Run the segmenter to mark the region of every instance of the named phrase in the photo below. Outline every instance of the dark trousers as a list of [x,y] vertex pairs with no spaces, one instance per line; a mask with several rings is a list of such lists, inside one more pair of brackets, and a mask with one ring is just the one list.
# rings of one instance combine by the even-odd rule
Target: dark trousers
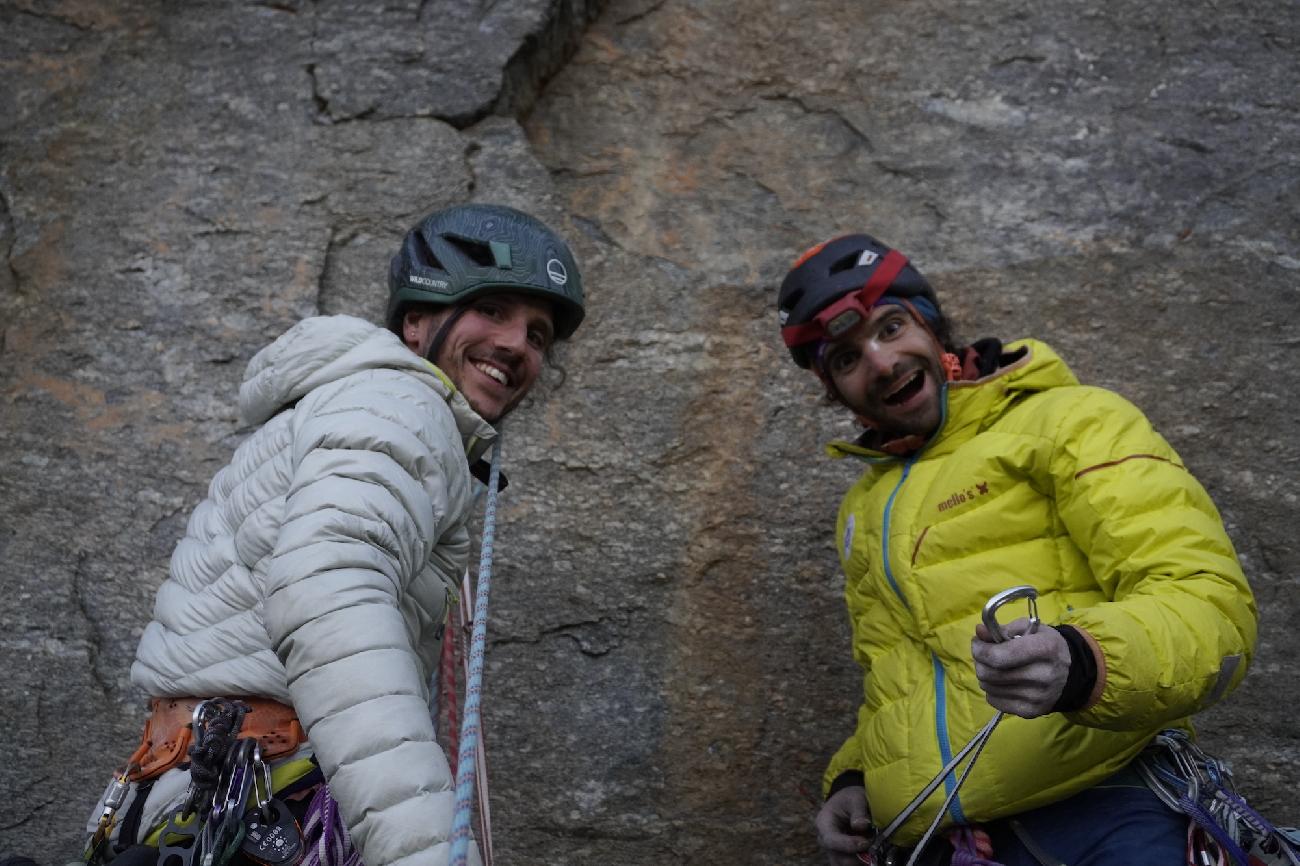
[[1137,771],[1129,768],[1068,799],[987,825],[994,848],[993,860],[1006,866],[1054,866],[1053,862],[1073,866],[1185,866],[1188,817],[1169,808],[1145,784]]

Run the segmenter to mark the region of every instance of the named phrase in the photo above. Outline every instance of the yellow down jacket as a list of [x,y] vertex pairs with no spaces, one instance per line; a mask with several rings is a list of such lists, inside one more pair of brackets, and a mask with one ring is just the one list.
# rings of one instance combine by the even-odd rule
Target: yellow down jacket
[[[869,467],[844,497],[837,528],[855,656],[864,671],[864,696],[854,732],[835,755],[824,776],[825,790],[845,771],[863,772],[872,816],[883,827],[994,714],[976,681],[970,646],[983,604],[995,593],[1021,583],[1036,586],[1044,624],[1071,624],[1094,638],[1104,657],[1099,697],[1085,710],[1027,720],[1009,715],[997,728],[945,818],[945,824],[983,822],[1045,805],[1089,787],[1126,765],[1161,728],[1179,726],[1241,682],[1257,634],[1255,603],[1214,504],[1177,455],[1135,407],[1113,392],[1080,385],[1061,359],[1042,342],[1022,341],[1005,349],[1025,353],[990,376],[948,385],[945,421],[919,454],[898,459],[843,441],[828,446],[833,456],[859,456]],[[951,779],[900,829],[898,843],[916,842],[941,805]],[[1002,610],[1002,623],[1026,614],[1023,601]]]

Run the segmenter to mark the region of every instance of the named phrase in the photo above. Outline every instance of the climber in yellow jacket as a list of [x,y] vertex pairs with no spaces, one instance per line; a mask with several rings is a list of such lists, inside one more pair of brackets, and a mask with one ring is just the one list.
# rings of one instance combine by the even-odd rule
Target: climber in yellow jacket
[[[1207,493],[1139,410],[1112,391],[1081,385],[1060,358],[1043,342],[982,340],[959,348],[929,283],[902,255],[866,235],[849,235],[818,245],[799,258],[781,286],[778,304],[783,339],[799,366],[814,370],[830,397],[852,411],[865,430],[857,440],[829,445],[832,456],[859,458],[865,470],[841,504],[837,532],[855,657],[863,669],[864,693],[855,729],[829,763],[816,829],[832,864],[854,864],[869,845],[870,826],[885,827],[998,709],[1008,712],[941,820],[941,827],[985,826],[997,862],[1013,866],[1056,862],[1174,866],[1185,862],[1187,820],[1161,803],[1129,765],[1161,729],[1180,726],[1235,687],[1245,674],[1256,636],[1255,603],[1220,518]],[[1010,640],[997,644],[979,622],[983,604],[1002,589],[1023,584],[1034,586],[1043,627],[1031,633],[1024,617],[1003,627]],[[899,829],[895,842],[916,845],[944,802],[943,786]]]

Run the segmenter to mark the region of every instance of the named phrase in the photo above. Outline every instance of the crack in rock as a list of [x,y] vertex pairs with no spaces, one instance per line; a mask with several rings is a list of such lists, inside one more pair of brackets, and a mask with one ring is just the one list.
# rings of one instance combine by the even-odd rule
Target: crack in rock
[[666,0],[656,0],[644,8],[634,12],[614,22],[616,26],[622,27],[648,17],[660,9],[665,5]]
[[549,18],[539,32],[529,34],[504,67],[501,90],[489,113],[505,114],[521,118],[531,110],[546,83],[562,69],[577,50],[582,35],[604,8],[609,0],[561,0],[553,5]]
[[626,624],[627,617],[605,617],[560,624],[542,629],[533,637],[516,636],[502,637],[491,641],[492,647],[519,644],[538,644],[550,637],[566,637],[573,640],[582,654],[591,657],[600,657],[621,646],[623,642],[620,638],[610,627],[614,619],[622,620],[620,624]]
[[27,8],[20,8],[15,10],[19,14],[36,19],[69,27],[83,33],[91,33],[96,32],[96,28],[88,24],[79,21],[69,16],[64,16],[48,12],[41,12]]
[[[10,823],[0,824],[0,830],[10,830],[22,827],[55,802],[58,797],[58,793],[51,793],[48,797],[29,806],[25,814]],[[45,779],[43,778],[33,783],[32,788],[44,788]]]
[[17,231],[8,197],[0,184],[0,242],[4,242],[3,252],[9,279],[0,278],[0,292],[9,287],[15,294],[20,296],[24,294],[21,274],[14,265],[13,254],[16,245]]
[[298,14],[301,4],[294,3],[283,0],[283,2],[276,2],[276,0],[257,0],[249,5],[258,8],[262,8],[292,14]]
[[74,603],[88,625],[87,638],[88,667],[92,678],[106,697],[111,697],[115,690],[100,668],[100,661],[104,648],[99,619],[95,614],[87,596],[84,585],[87,576],[85,570],[88,554],[80,551],[73,570],[72,593]]
[[477,174],[474,164],[474,156],[481,151],[482,147],[479,141],[469,140],[463,152],[463,156],[466,172],[468,176],[467,195],[472,198],[473,194],[476,190],[478,181]]
[[873,152],[875,148],[869,136],[860,129],[841,112],[833,108],[816,108],[811,106],[799,97],[790,95],[772,95],[759,97],[768,102],[785,102],[795,105],[806,114],[828,116],[837,120],[857,139],[868,152]]
[[321,265],[316,273],[315,285],[316,289],[314,303],[317,312],[327,309],[327,296],[331,273],[337,265],[337,251],[340,244],[340,239],[338,229],[331,225],[326,243]]

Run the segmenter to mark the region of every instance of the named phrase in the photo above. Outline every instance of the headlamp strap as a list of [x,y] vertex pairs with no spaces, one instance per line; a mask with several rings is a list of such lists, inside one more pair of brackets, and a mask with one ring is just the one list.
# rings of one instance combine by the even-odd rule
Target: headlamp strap
[[[881,259],[863,286],[856,293],[863,307],[868,309],[884,295],[900,272],[908,263],[906,256],[896,250],[890,249]],[[815,320],[787,326],[781,329],[782,338],[787,347],[792,347],[822,339],[826,336],[826,329],[822,322]]]
[[908,263],[906,256],[896,250],[891,249],[885,255],[867,280],[859,294],[864,307],[870,308],[874,304],[882,297],[901,271]]

